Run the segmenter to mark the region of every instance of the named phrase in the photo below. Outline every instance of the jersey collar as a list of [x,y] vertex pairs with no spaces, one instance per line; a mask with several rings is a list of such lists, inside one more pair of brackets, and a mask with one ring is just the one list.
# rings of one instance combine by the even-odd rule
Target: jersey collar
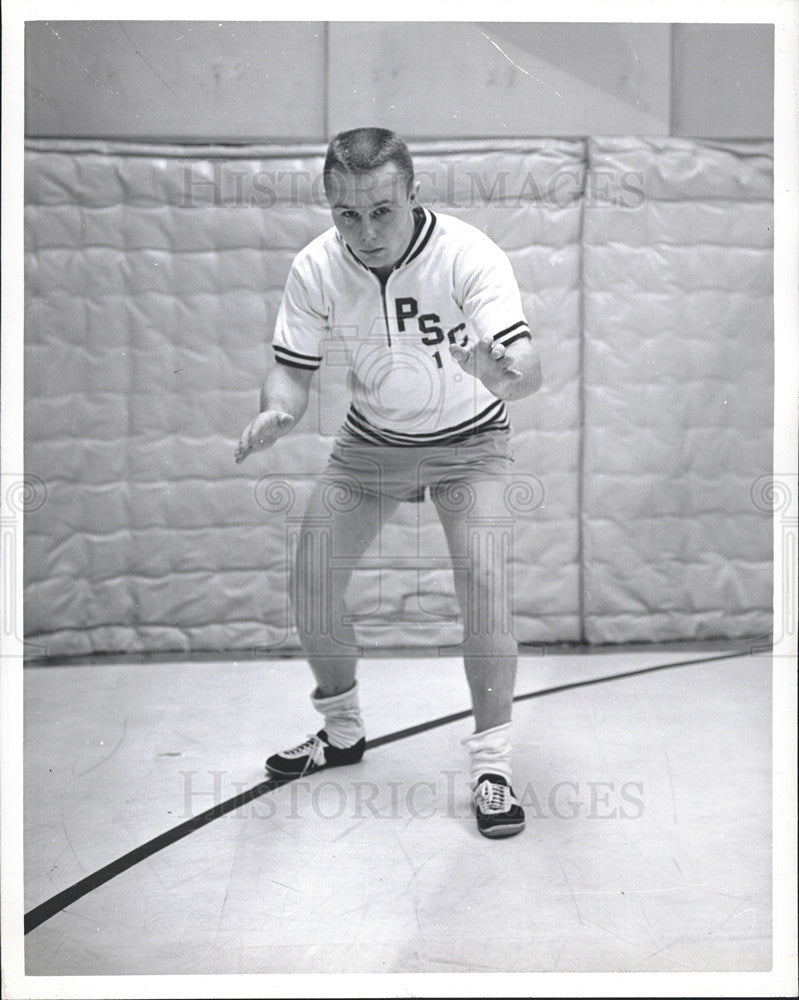
[[[394,265],[392,269],[394,271],[407,266],[421,254],[429,242],[436,225],[436,215],[431,211],[421,206],[417,206],[413,209],[414,219],[414,231],[408,246],[404,253]],[[359,259],[351,248],[337,232],[337,237],[342,243],[354,261],[363,269],[372,272],[370,268]]]

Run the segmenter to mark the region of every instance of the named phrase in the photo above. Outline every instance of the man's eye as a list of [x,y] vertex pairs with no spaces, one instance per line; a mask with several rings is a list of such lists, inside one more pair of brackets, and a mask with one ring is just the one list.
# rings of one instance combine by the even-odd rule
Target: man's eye
[[348,210],[341,213],[342,217],[347,221],[352,221],[358,217],[356,212]]
[[389,213],[390,209],[387,207],[381,207],[376,209],[374,213],[375,216],[381,217]]

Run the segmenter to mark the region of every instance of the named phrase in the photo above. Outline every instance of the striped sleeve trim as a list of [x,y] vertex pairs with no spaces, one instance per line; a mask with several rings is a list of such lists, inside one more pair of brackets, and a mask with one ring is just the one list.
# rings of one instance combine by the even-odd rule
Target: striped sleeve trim
[[507,347],[512,343],[520,339],[532,339],[527,323],[522,320],[506,328],[493,336],[493,340]]
[[522,332],[519,332],[507,339],[502,340],[502,344],[506,348],[518,340],[523,339],[532,340],[530,331],[526,330]]
[[496,400],[473,418],[434,432],[416,434],[396,431],[374,426],[352,405],[345,420],[345,426],[353,433],[371,443],[398,446],[420,447],[456,443],[467,439],[478,433],[489,430],[508,430],[510,426],[509,418],[504,403],[500,400]]
[[316,356],[304,355],[279,345],[273,345],[276,361],[286,366],[308,370],[315,371],[319,368],[322,360],[322,356]]

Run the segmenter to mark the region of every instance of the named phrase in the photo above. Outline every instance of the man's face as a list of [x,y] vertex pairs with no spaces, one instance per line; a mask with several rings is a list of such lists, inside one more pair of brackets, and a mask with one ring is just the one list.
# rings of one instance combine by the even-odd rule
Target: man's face
[[370,268],[390,268],[402,255],[410,242],[414,227],[413,210],[416,195],[408,190],[405,178],[393,162],[389,162],[378,168],[365,174],[356,174],[335,169],[329,179],[327,192],[334,223],[341,236],[360,260]]

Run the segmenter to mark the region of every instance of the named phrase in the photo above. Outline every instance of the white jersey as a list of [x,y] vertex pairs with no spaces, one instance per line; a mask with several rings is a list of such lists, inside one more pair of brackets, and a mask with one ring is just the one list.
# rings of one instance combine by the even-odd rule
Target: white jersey
[[355,435],[374,443],[397,445],[447,444],[485,430],[509,428],[505,404],[459,366],[449,353],[450,343],[465,345],[487,334],[506,346],[531,335],[522,310],[518,286],[506,254],[478,229],[455,218],[418,207],[414,209],[416,227],[410,245],[384,282],[358,259],[334,227],[322,234],[296,256],[286,284],[272,343],[278,363],[307,370],[317,370],[327,354],[333,364],[348,364],[351,405],[344,425]]

